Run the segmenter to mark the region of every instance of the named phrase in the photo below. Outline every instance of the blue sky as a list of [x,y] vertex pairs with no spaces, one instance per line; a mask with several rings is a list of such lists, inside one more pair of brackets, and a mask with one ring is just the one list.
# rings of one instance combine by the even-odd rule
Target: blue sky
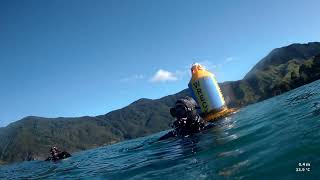
[[263,1],[235,0],[160,0],[106,0],[102,1],[76,0],[61,1],[37,0],[1,0],[0,5],[0,127],[29,115],[48,117],[98,115],[123,107],[140,98],[158,98],[175,93],[187,87],[190,65],[194,62],[201,62],[216,74],[218,81],[239,80],[262,58],[273,49],[293,43],[303,43],[320,40],[319,8],[320,2],[316,0],[303,1],[289,0],[278,1],[274,0]]

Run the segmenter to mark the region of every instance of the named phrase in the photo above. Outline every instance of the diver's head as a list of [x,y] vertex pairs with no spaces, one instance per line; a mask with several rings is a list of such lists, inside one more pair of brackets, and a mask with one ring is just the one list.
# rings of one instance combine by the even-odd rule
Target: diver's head
[[170,109],[170,114],[174,117],[178,119],[186,119],[190,117],[191,117],[196,114],[197,105],[196,101],[192,98],[188,96],[185,97],[180,99],[176,102],[174,107]]
[[59,150],[54,146],[50,148],[50,152],[53,153],[55,153]]

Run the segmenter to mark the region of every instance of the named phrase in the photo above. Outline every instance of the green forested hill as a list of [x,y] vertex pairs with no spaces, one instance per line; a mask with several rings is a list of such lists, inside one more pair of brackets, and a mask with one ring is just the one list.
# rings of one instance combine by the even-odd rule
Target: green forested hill
[[[186,89],[178,93],[154,100],[146,99],[141,99],[121,109],[110,112],[104,115],[93,117],[88,116],[73,118],[46,118],[30,116],[13,123],[4,128],[0,128],[0,161],[11,162],[25,160],[42,159],[46,157],[49,147],[54,145],[66,150],[73,152],[87,149],[147,135],[153,133],[168,129],[172,120],[170,116],[169,109],[179,97],[189,95],[189,91]],[[239,107],[264,100],[316,80],[320,79],[320,43],[315,42],[306,44],[294,44],[274,50],[253,67],[242,80],[221,83],[220,85],[227,103],[231,107]]]

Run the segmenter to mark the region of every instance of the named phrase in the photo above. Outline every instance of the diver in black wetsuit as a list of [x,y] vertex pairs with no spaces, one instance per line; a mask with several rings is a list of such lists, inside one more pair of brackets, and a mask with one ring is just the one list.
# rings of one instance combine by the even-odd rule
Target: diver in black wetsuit
[[71,154],[65,151],[63,151],[61,152],[58,148],[54,147],[51,147],[50,150],[50,156],[44,161],[55,161],[63,159],[70,157],[71,157]]
[[170,113],[173,117],[177,118],[176,119],[173,124],[173,130],[169,132],[165,135],[160,138],[159,140],[163,140],[171,137],[178,136],[182,136],[182,137],[194,134],[194,133],[198,133],[203,130],[207,129],[211,127],[212,126],[205,123],[205,122],[197,112],[198,107],[196,101],[192,98],[188,96],[185,97],[180,99],[176,102],[174,107],[170,109]]

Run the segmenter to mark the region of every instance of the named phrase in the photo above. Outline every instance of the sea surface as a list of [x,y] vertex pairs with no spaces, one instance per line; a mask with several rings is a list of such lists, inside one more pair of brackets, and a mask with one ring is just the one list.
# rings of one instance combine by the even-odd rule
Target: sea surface
[[150,136],[127,141],[112,145],[73,154],[71,158],[57,162],[32,161],[0,166],[0,179],[134,179],[184,179],[259,179],[320,179],[320,80],[276,97],[243,108],[238,112],[228,117],[215,122],[215,127],[205,132],[190,137],[174,138],[162,141],[156,140],[168,131],[161,132]]

